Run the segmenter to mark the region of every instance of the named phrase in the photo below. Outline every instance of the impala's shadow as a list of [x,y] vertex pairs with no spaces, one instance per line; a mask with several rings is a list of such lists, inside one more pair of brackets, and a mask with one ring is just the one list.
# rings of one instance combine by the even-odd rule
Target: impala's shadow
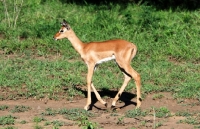
[[[117,106],[116,108],[121,109],[125,107],[131,105],[135,105],[136,107],[137,103],[135,102],[130,101],[137,96],[136,95],[129,92],[123,92],[119,99],[120,101],[124,102],[124,105],[120,107]],[[98,92],[102,98],[106,96],[106,97],[113,98],[115,97],[118,92],[118,91],[109,90],[105,89],[100,90],[102,91],[98,91]],[[90,106],[90,109],[88,110],[92,110],[93,106],[94,107],[100,110],[105,110],[105,108],[103,108],[103,109],[96,106],[95,105],[96,102],[98,101],[94,93],[95,92],[91,92],[92,102]],[[86,90],[82,90],[82,89],[75,86],[74,88],[78,91],[82,92],[85,96],[86,98],[87,96],[87,92]],[[114,107],[113,109],[115,109]]]

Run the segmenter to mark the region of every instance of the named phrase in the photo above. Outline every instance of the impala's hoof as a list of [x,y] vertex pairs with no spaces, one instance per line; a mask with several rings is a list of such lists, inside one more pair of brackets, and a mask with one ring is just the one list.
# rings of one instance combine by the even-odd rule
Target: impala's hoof
[[103,104],[106,106],[104,107],[108,107],[108,104],[107,103]]
[[138,102],[137,100],[137,103],[136,108],[140,108],[141,104],[141,100],[140,98]]
[[89,109],[91,107],[86,105],[84,108],[87,112]]
[[141,106],[136,106],[136,109],[139,109],[140,107]]
[[112,104],[111,109],[115,109],[115,106],[113,105]]
[[120,110],[119,106],[118,109],[116,106],[112,105],[111,108],[112,111],[116,111]]

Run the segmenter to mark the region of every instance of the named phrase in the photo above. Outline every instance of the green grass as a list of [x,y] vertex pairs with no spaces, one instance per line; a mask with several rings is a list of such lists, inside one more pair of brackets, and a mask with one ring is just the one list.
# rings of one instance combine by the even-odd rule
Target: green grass
[[40,122],[45,121],[47,120],[42,117],[35,116],[33,119],[33,122],[39,123]]
[[3,111],[9,108],[9,106],[5,105],[0,105],[0,110]]
[[141,116],[145,117],[148,113],[150,111],[143,111],[140,109],[133,109],[135,110],[130,110],[125,113],[125,116],[129,118],[141,117]]
[[[51,116],[62,115],[63,117],[64,118],[69,120],[76,121],[76,123],[77,125],[82,127],[83,128],[90,128],[92,129],[97,127],[98,126],[96,122],[93,122],[88,119],[91,118],[95,117],[95,114],[92,113],[83,109],[74,108],[70,109],[68,109],[64,108],[59,110],[55,110],[50,108],[47,108],[44,113],[43,111],[41,114],[43,116]],[[45,124],[46,126],[48,125],[52,125],[56,127],[60,126],[73,125],[73,123],[69,123],[56,120],[55,120],[51,122],[47,121]],[[34,120],[34,122],[41,122],[43,119],[43,117],[35,117]]]
[[80,126],[84,129],[93,129],[98,128],[98,124],[95,122],[93,122],[89,121],[87,116],[81,116],[78,121],[77,124],[78,122],[78,126]]
[[172,116],[171,115],[171,114],[169,110],[170,109],[168,109],[165,107],[161,107],[159,108],[155,108],[155,116],[159,118],[163,118],[164,116],[164,118]]
[[[47,97],[52,99],[65,98],[72,98],[76,95],[84,95],[74,87],[77,86],[86,86],[85,80],[87,71],[85,64],[79,59],[80,57],[67,40],[55,41],[51,38],[60,28],[60,22],[64,17],[68,22],[83,42],[95,41],[101,41],[116,38],[121,38],[135,43],[138,47],[138,52],[131,65],[141,74],[142,80],[142,90],[143,94],[147,93],[164,91],[168,92],[172,92],[175,98],[190,98],[200,100],[200,75],[200,53],[199,48],[200,44],[199,40],[200,30],[200,10],[187,11],[187,10],[178,11],[169,9],[167,10],[159,10],[152,6],[148,6],[144,4],[140,5],[129,3],[126,6],[112,3],[98,5],[92,4],[85,4],[81,5],[73,3],[64,3],[52,0],[48,1],[35,0],[37,1],[26,0],[23,4],[15,27],[13,18],[18,14],[13,14],[13,5],[11,1],[7,1],[9,14],[11,19],[11,25],[8,24],[8,18],[5,17],[5,13],[0,14],[0,49],[3,54],[0,55],[0,90],[5,90],[12,94],[8,96],[0,95],[1,100],[6,99],[17,99],[23,97],[27,98],[32,97],[42,98]],[[122,84],[123,76],[114,62],[111,62],[100,65],[94,75],[94,85],[99,89],[118,89]],[[133,80],[126,89],[129,93],[134,86]],[[5,12],[3,2],[1,2],[0,11]],[[66,88],[69,90],[62,90]]]
[[8,126],[4,128],[0,128],[3,129],[18,129],[12,126]]
[[[1,66],[3,70],[0,74],[1,81],[0,84],[2,88],[6,88],[10,87],[14,94],[17,89],[18,92],[16,96],[17,97],[23,96],[28,98],[29,97],[38,96],[38,98],[42,98],[46,96],[50,98],[56,97],[56,93],[60,93],[63,88],[62,87],[62,86],[73,85],[83,85],[83,78],[80,78],[81,75],[79,76],[71,74],[71,73],[80,70],[78,69],[77,69],[73,71],[68,71],[68,69],[74,70],[73,69],[73,64],[79,64],[79,62],[77,63],[68,63],[67,60],[49,61],[48,60],[44,61],[31,59],[16,58],[14,59],[8,60],[4,62]],[[71,92],[71,96],[76,95],[74,92]],[[66,63],[68,64],[70,65],[66,65]],[[77,74],[81,74],[79,73],[77,72]]]
[[[138,109],[130,110],[125,113],[125,116],[129,118],[144,117],[149,115],[150,116],[154,116],[155,114],[155,117],[162,118],[170,117],[172,116],[169,109],[165,107],[155,108],[153,107],[152,109],[144,110]],[[153,113],[152,111],[153,109]]]
[[31,109],[30,107],[22,105],[16,105],[12,110],[11,108],[11,112],[14,113],[18,113],[28,111]]
[[0,125],[13,125],[15,122],[16,117],[15,117],[11,115],[6,115],[8,116],[0,116]]
[[[61,114],[65,117],[64,118],[71,120],[75,120],[73,121],[77,120],[81,120],[83,116],[84,117],[88,117],[86,118],[90,117],[94,117],[96,115],[90,112],[84,111],[86,110],[76,108],[74,109],[64,109],[66,108],[62,109],[59,111],[59,114]],[[82,119],[87,119],[85,118],[84,118]]]
[[152,98],[153,100],[160,99],[161,99],[165,96],[162,94],[154,94]]
[[195,125],[199,125],[200,124],[199,119],[200,118],[194,117],[187,117],[186,119],[178,121],[181,123],[185,123]]
[[44,110],[46,111],[41,113],[43,114],[41,115],[46,116],[55,116],[57,113],[57,111],[51,108],[48,108]]

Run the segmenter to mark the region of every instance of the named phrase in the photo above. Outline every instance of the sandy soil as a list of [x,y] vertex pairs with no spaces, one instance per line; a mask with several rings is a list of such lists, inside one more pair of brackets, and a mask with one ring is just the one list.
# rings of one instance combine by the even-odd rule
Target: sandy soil
[[[173,115],[174,114],[179,111],[200,112],[200,102],[196,100],[184,100],[179,103],[178,104],[176,99],[175,101],[170,93],[159,93],[164,96],[160,99],[155,99],[157,100],[152,99],[154,94],[150,94],[146,96],[142,103],[141,109],[144,110],[149,109],[153,106],[158,108],[163,107],[167,107],[170,111],[173,116],[164,118],[156,118],[155,120],[153,116],[142,117],[130,118],[123,117],[125,112],[129,110],[134,109],[135,107],[136,98],[130,94],[125,92],[122,96],[121,100],[117,104],[117,108],[114,113],[118,116],[113,115],[109,108],[112,101],[112,95],[105,100],[109,103],[108,108],[107,108],[94,99],[92,100],[93,102],[90,112],[98,114],[98,116],[89,119],[90,121],[98,123],[98,127],[106,129],[125,129],[138,128],[143,129],[150,128],[154,128],[154,126],[160,122],[162,125],[158,129],[190,129],[194,128],[194,125],[179,123],[177,123],[181,120],[183,120],[187,118]],[[10,107],[4,111],[0,110],[0,116],[4,116],[9,115],[15,116],[17,118],[14,125],[9,125],[21,129],[35,129],[36,123],[32,120],[37,116],[41,116],[41,113],[45,111],[48,107],[56,110],[66,108],[68,109],[73,108],[83,108],[86,102],[86,98],[81,98],[77,99],[72,102],[65,100],[53,101],[55,100],[44,100],[28,99],[10,100],[6,100],[0,101],[0,105],[6,105]],[[61,115],[57,115],[53,116],[44,116],[46,120],[51,121],[55,120],[62,121],[68,123],[68,124],[58,127],[61,129],[67,129],[69,128],[78,129],[80,128],[75,121],[71,121],[66,119]],[[15,113],[11,113],[10,109],[15,108],[13,107],[17,105],[22,105],[27,106],[32,108],[25,112]],[[47,129],[52,128],[52,125],[46,126],[44,124],[44,120],[38,124]],[[27,121],[26,125],[19,122],[23,120]],[[119,118],[123,118],[123,122],[119,123]],[[0,124],[0,128],[4,128],[7,126],[1,126]],[[197,127],[200,127],[198,124]]]

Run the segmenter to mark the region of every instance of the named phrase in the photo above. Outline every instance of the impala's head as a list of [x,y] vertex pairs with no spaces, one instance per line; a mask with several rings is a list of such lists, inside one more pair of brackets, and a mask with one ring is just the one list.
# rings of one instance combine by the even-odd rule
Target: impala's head
[[71,31],[69,30],[71,30],[70,26],[66,21],[64,18],[62,23],[61,21],[61,26],[62,26],[59,31],[60,32],[58,32],[54,35],[54,39],[57,40],[65,38],[68,38],[68,34],[69,35]]

